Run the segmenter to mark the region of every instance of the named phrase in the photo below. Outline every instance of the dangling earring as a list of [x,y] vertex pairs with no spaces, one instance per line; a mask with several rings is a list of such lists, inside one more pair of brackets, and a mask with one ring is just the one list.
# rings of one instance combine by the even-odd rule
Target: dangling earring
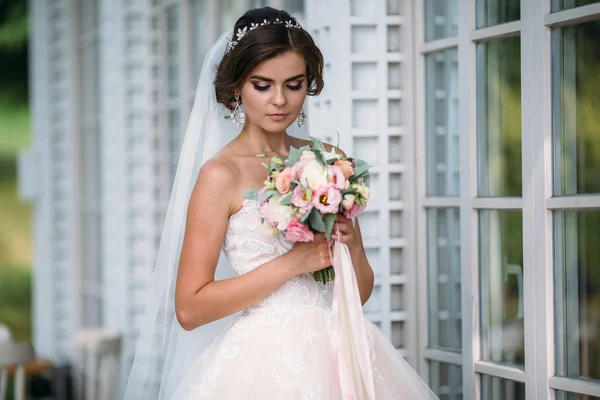
[[231,112],[228,118],[231,119],[234,124],[238,127],[246,122],[245,121],[245,112],[242,106],[242,102],[240,101],[240,97],[238,93],[235,93],[235,106],[234,108]]
[[301,110],[299,114],[297,119],[297,123],[299,127],[302,127],[305,122],[306,118],[306,114],[304,112],[302,107]]

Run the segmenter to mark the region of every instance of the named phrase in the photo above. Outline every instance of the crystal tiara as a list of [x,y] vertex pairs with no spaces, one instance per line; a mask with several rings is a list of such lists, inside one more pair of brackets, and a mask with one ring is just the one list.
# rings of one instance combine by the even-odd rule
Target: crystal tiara
[[231,36],[228,42],[225,54],[229,53],[238,43],[246,34],[260,26],[274,24],[285,24],[285,27],[289,29],[295,28],[298,29],[302,29],[302,27],[296,22],[292,20],[282,21],[278,18],[274,21],[269,21],[265,19],[260,23],[252,23],[248,26],[243,27],[238,29],[237,33]]

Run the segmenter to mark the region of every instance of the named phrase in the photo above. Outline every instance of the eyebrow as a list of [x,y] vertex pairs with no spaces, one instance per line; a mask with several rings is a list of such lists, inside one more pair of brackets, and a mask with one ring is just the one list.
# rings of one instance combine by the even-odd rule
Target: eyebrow
[[[270,82],[274,82],[274,80],[269,78],[258,75],[253,75],[255,76],[250,77],[250,79],[263,80],[261,81]],[[307,76],[304,74],[299,74],[297,75],[292,77],[285,80],[285,82],[287,82],[297,80],[301,78],[305,78]]]

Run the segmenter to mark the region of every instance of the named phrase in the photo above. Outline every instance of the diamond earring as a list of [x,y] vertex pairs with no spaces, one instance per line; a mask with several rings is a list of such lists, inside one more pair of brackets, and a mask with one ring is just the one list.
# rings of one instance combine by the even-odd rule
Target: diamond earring
[[301,127],[304,125],[306,119],[306,115],[303,110],[303,108],[301,108],[301,110],[298,116],[297,121],[298,126]]
[[243,108],[241,103],[239,94],[235,92],[235,106],[228,117],[225,118],[231,119],[233,124],[234,124],[238,127],[246,122],[245,121],[245,112]]

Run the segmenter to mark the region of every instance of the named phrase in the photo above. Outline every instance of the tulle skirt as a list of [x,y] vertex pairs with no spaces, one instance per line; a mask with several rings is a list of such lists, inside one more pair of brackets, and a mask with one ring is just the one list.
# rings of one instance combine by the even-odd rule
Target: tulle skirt
[[[332,362],[331,319],[330,311],[325,309],[297,309],[284,308],[276,310],[257,310],[246,312],[234,320],[213,342],[196,361],[174,395],[173,399],[192,400],[207,399],[230,400],[277,400],[281,399],[324,400],[344,400]],[[435,395],[377,327],[365,319],[365,321],[376,400],[437,399]]]

